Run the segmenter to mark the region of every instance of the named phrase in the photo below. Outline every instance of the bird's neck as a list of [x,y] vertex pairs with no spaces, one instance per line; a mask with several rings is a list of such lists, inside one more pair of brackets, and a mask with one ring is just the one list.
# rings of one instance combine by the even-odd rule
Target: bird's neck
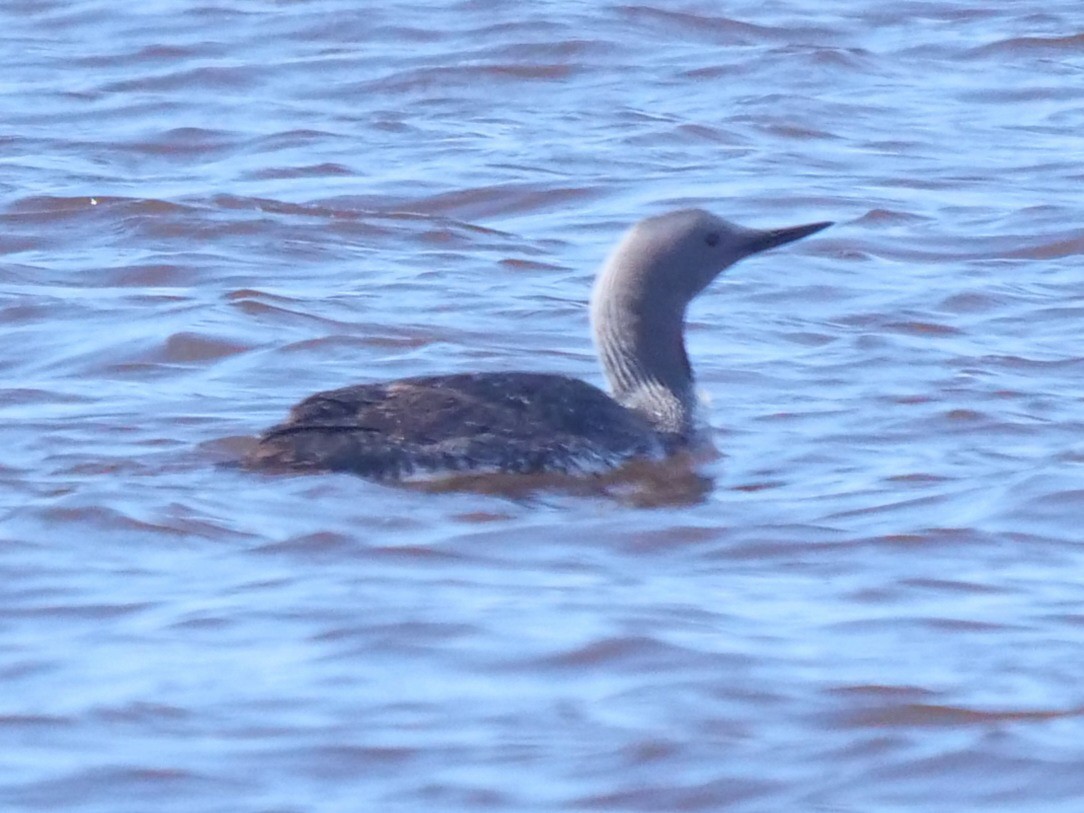
[[693,377],[684,342],[684,305],[651,299],[644,292],[628,284],[617,285],[605,272],[596,284],[591,312],[594,337],[601,361],[615,400],[647,418],[658,432],[687,440],[693,432],[695,405]]

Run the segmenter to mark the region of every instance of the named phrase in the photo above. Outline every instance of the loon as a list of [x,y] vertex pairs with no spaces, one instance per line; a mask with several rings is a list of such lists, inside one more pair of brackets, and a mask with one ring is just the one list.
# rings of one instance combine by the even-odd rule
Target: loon
[[612,471],[636,460],[661,460],[697,444],[695,381],[685,348],[685,316],[688,304],[728,267],[747,256],[803,238],[832,225],[829,221],[769,230],[747,229],[700,209],[681,209],[640,221],[625,234],[599,272],[591,297],[590,314],[595,343],[612,395],[579,379],[553,374],[506,372],[436,375],[356,385],[314,394],[294,406],[286,420],[264,432],[248,456],[249,466],[274,470],[344,471],[381,481],[408,481],[490,473],[592,475]]

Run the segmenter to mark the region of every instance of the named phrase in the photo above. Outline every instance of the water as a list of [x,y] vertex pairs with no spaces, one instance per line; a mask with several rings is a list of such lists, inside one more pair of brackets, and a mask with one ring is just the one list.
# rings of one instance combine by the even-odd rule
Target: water
[[[639,5],[450,3],[358,5],[341,0],[209,2],[33,1],[0,8],[0,371],[0,683],[0,802],[5,810],[125,811],[582,810],[887,811],[1020,809],[1077,812],[1084,790],[1082,435],[1084,20],[1076,4],[736,2]],[[600,379],[587,335],[586,300],[595,268],[630,221],[687,204],[760,228],[835,219],[832,231],[737,265],[691,312],[690,349],[723,456],[701,464],[697,489],[427,492],[383,487],[347,476],[268,477],[219,465],[306,393],[358,381],[466,370],[530,369]]]

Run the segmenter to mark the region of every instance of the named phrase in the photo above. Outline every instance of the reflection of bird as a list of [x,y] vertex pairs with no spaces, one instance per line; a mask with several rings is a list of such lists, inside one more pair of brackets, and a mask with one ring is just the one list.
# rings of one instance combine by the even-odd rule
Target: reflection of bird
[[598,473],[638,458],[658,459],[688,446],[693,441],[695,402],[692,371],[685,351],[684,322],[687,305],[725,269],[743,257],[808,236],[830,225],[826,222],[772,230],[745,229],[701,210],[680,210],[641,221],[627,233],[600,271],[590,304],[593,332],[612,396],[578,379],[557,375],[519,372],[444,375],[358,385],[316,394],[296,405],[285,422],[264,433],[248,461],[261,468],[348,471],[376,479],[405,480],[460,473]]

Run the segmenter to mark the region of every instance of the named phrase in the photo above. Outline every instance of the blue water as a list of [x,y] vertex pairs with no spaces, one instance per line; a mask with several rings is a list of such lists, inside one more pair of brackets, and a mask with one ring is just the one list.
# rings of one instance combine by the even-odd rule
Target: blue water
[[[1075,4],[858,3],[606,4],[385,3],[364,10],[342,0],[118,3],[38,0],[0,6],[0,808],[109,813],[156,811],[851,811],[1079,810],[1084,784],[1082,577],[1084,236],[1084,20]],[[389,488],[344,475],[266,476],[229,467],[248,441],[309,392],[356,382],[464,370],[531,369],[601,380],[588,335],[586,304],[595,268],[635,219],[691,204],[760,228],[834,219],[833,230],[735,266],[690,312],[690,351],[720,451],[693,483],[438,492]]]

